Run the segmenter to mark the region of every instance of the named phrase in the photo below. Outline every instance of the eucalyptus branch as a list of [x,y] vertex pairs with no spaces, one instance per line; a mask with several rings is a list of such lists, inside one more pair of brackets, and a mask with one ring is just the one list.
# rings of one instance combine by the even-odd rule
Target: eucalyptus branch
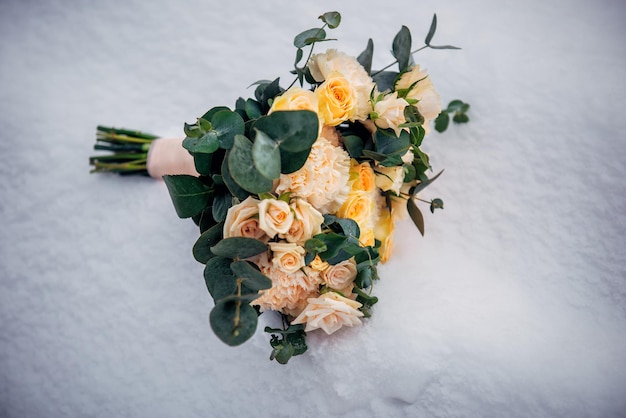
[[[379,70],[371,74],[372,78],[373,77],[378,74],[389,68],[399,62],[398,61],[396,58],[396,60]],[[415,50],[410,52],[411,56],[412,55],[426,48],[430,47],[429,45],[425,45]]]

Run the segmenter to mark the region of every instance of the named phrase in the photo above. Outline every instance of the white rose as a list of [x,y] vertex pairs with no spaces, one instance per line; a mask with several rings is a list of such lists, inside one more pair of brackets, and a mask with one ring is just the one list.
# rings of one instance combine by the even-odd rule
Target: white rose
[[357,269],[355,261],[353,259],[349,259],[331,266],[322,273],[323,280],[330,288],[337,290],[342,290],[348,288],[355,278],[357,274]]
[[378,166],[375,168],[376,178],[376,186],[380,188],[383,191],[392,190],[396,195],[400,195],[400,190],[403,184],[404,178],[404,170],[402,166],[396,166],[390,167]]
[[405,99],[397,97],[397,92],[393,92],[392,94],[388,94],[380,101],[376,102],[373,109],[377,116],[373,122],[380,128],[385,129],[393,129],[396,135],[399,136],[402,129],[398,126],[406,122],[404,111],[408,103]]
[[342,296],[334,292],[327,292],[316,298],[310,298],[307,300],[308,304],[296,319],[291,324],[306,324],[305,333],[320,328],[330,335],[339,329],[343,326],[350,326],[362,324],[359,318],[363,316],[362,312],[358,310],[362,304]]
[[224,238],[235,237],[244,237],[258,239],[264,241],[268,239],[265,231],[261,229],[257,218],[259,201],[249,196],[242,202],[229,208],[225,221],[223,232]]
[[258,205],[259,217],[259,226],[271,239],[278,234],[283,234],[288,232],[294,218],[294,216],[287,202],[275,199],[262,199]]
[[305,241],[309,239],[314,235],[321,233],[321,226],[324,220],[323,215],[307,202],[302,199],[297,199],[290,205],[294,214],[294,219],[289,230],[286,234],[280,234],[279,236],[290,242],[303,245]]
[[304,267],[304,256],[306,252],[302,247],[292,243],[283,243],[271,242],[269,245],[272,252],[272,262],[273,266],[287,273],[293,273]]
[[419,65],[415,65],[409,72],[402,74],[395,86],[395,90],[407,89],[416,83],[407,94],[406,98],[418,101],[416,105],[420,113],[425,120],[423,125],[428,134],[429,126],[429,121],[435,119],[441,111],[441,99],[426,71],[420,69]]

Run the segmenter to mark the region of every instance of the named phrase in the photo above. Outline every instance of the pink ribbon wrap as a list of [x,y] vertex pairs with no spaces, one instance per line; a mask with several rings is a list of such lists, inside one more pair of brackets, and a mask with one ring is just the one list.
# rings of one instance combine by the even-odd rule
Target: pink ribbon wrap
[[154,178],[160,179],[165,175],[174,175],[185,174],[195,176],[200,176],[195,169],[194,160],[187,150],[182,147],[183,138],[160,138],[153,141],[148,152],[147,161],[147,170],[150,176]]

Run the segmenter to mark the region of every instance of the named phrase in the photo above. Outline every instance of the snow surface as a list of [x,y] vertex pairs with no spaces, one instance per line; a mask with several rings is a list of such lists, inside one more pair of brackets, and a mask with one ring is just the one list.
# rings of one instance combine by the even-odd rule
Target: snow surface
[[[72,1],[1,0],[0,5],[0,215],[0,415],[10,417],[136,417],[253,416],[626,417],[626,157],[625,4],[621,1],[456,1],[331,2],[158,0]],[[224,345],[212,334],[207,319],[212,303],[202,279],[202,268],[189,254],[198,233],[190,221],[177,219],[162,181],[87,174],[96,124],[142,129],[166,136],[181,136],[182,126],[215,105],[233,105],[236,97],[252,95],[248,83],[278,76],[290,81],[294,34],[315,25],[318,14],[336,8],[345,18],[333,35],[340,41],[331,45],[356,56],[373,37],[378,68],[390,62],[389,44],[403,23],[411,29],[418,47],[436,11],[440,26],[433,42],[460,45],[463,51],[422,51],[415,58],[428,69],[445,102],[458,97],[471,103],[471,123],[428,138],[433,166],[447,171],[424,195],[444,198],[445,210],[426,217],[427,236],[423,239],[409,222],[399,226],[395,258],[381,269],[375,293],[381,300],[364,326],[329,336],[311,334],[308,353],[283,366],[269,360],[268,337],[260,330],[249,343],[233,349]]]

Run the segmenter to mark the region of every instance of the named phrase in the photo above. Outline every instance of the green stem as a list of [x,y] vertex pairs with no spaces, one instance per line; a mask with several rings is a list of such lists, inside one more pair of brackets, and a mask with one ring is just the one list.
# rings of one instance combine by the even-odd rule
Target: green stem
[[113,152],[109,155],[89,156],[89,164],[94,167],[90,172],[111,172],[121,174],[147,174],[147,155],[153,140],[160,138],[155,135],[138,131],[101,126],[97,126],[96,143],[93,150],[108,151]]
[[[314,47],[316,43],[317,42],[313,42],[310,49],[309,54],[305,62],[304,66],[299,69],[303,70],[306,68],[306,67],[312,55]],[[297,75],[296,77],[292,82],[287,88],[287,90],[293,86],[298,80],[298,79]],[[316,36],[322,31],[326,28],[327,24],[326,23],[317,31]]]
[[[389,68],[398,62],[397,58],[396,60],[379,70],[371,74],[372,78],[373,77],[378,74]],[[420,51],[428,47],[428,45],[424,45],[424,46],[419,48],[415,50],[410,53],[411,55]]]

